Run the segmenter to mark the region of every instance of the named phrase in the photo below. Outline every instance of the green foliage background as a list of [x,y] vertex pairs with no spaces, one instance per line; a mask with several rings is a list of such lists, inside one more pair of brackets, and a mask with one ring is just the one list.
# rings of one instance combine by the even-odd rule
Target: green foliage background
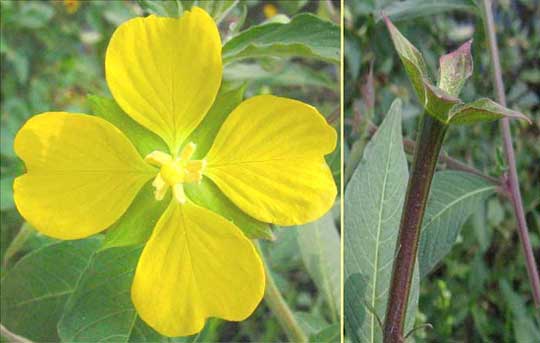
[[[14,207],[11,188],[14,177],[24,172],[24,167],[13,151],[13,139],[18,129],[31,115],[52,110],[92,113],[92,101],[88,101],[88,94],[111,97],[104,79],[104,55],[110,36],[116,27],[129,18],[150,13],[173,16],[194,4],[205,6],[216,18],[223,19],[219,25],[224,44],[241,31],[270,20],[276,23],[284,23],[296,15],[298,28],[283,30],[270,41],[267,26],[249,34],[254,44],[246,47],[236,43],[223,53],[227,63],[224,73],[225,83],[232,88],[245,87],[245,98],[264,93],[271,93],[301,100],[314,105],[339,129],[339,63],[339,39],[332,39],[324,44],[302,39],[298,30],[304,29],[331,37],[339,37],[339,28],[330,21],[339,22],[339,12],[332,2],[235,0],[222,2],[234,5],[230,11],[203,1],[183,0],[161,1],[81,1],[78,9],[72,13],[63,1],[21,1],[1,0],[1,165],[1,233],[0,248],[2,288],[2,323],[16,334],[32,337],[34,341],[93,340],[101,335],[128,332],[119,339],[123,341],[283,341],[287,339],[277,320],[263,302],[250,318],[240,323],[230,323],[214,319],[210,320],[202,333],[194,337],[169,340],[158,336],[138,319],[131,328],[121,326],[125,319],[135,318],[132,312],[110,321],[108,326],[77,332],[80,310],[94,309],[98,306],[112,308],[131,305],[128,297],[111,297],[111,288],[129,288],[132,269],[140,251],[137,247],[103,250],[94,255],[94,250],[102,244],[102,237],[66,243],[53,240],[39,234],[21,218]],[[273,228],[274,241],[261,243],[278,287],[307,334],[322,342],[335,341],[339,335],[339,240],[339,211],[338,206],[319,221],[300,228]],[[106,282],[85,296],[71,295],[77,287],[84,287],[100,280]],[[339,181],[339,148],[327,158],[335,177]],[[265,17],[264,10],[267,5],[275,6],[279,14],[271,19]],[[13,298],[36,299],[19,308]],[[56,324],[63,314],[62,324],[58,333]],[[111,281],[106,278],[129,272]],[[82,260],[72,264],[73,254]],[[324,32],[313,27],[332,27]],[[76,273],[85,270],[81,280]],[[11,272],[9,283],[4,277]],[[89,256],[95,256],[88,262],[84,263]]]
[[[368,123],[380,124],[395,97],[403,100],[403,124],[406,137],[413,139],[421,109],[393,46],[386,28],[380,18],[380,11],[384,9],[400,30],[423,54],[432,75],[436,75],[439,56],[457,47],[469,38],[473,38],[474,74],[462,92],[463,99],[468,101],[481,96],[494,97],[488,51],[479,3],[473,0],[410,0],[399,2],[388,0],[353,0],[345,3],[345,181],[349,180],[371,135]],[[463,226],[451,251],[422,282],[416,324],[431,323],[434,329],[418,330],[413,334],[416,341],[523,342],[537,342],[540,338],[540,313],[534,309],[523,256],[510,203],[502,195],[496,195],[483,202]],[[516,121],[512,122],[512,130],[517,156],[517,166],[532,243],[538,261],[540,256],[540,107],[538,94],[540,87],[540,23],[537,19],[540,15],[540,2],[533,0],[497,1],[495,17],[504,78],[509,107],[525,114],[534,121],[532,125]],[[447,154],[465,162],[492,176],[501,176],[505,169],[499,123],[479,124],[468,127],[451,127],[443,148]],[[373,71],[370,78],[370,65]]]

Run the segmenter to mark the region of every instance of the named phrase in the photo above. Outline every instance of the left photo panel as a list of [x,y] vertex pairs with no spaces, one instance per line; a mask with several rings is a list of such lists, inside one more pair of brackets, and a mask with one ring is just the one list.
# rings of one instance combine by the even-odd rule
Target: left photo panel
[[1,300],[0,337],[5,342],[341,342],[341,187],[341,1],[192,0],[42,1],[1,0],[1,125],[0,280]]

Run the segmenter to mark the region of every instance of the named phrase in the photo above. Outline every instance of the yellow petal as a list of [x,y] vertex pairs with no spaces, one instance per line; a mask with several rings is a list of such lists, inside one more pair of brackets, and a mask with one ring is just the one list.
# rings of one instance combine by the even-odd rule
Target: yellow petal
[[27,173],[17,178],[14,183],[14,198],[17,208],[22,216],[42,233],[59,239],[76,239],[85,237],[103,230],[115,222],[126,210],[140,189],[156,172],[144,162],[131,143],[122,132],[105,120],[93,116],[60,112],[50,112],[34,116],[21,128],[16,137],[14,145],[17,155],[25,162]]
[[334,202],[337,191],[332,175],[323,157],[335,149],[337,136],[335,131],[315,108],[299,101],[267,95],[252,98],[241,103],[228,117],[221,128],[206,158],[208,162],[205,173],[237,206],[256,219],[281,225],[291,225],[300,224],[315,220],[327,212]]
[[110,41],[106,55],[106,78],[110,89],[115,99],[125,112],[142,125],[159,135],[167,142],[173,154],[177,153],[183,140],[195,129],[213,103],[220,85],[222,73],[221,50],[221,41],[216,25],[210,16],[199,8],[195,7],[189,12],[185,12],[181,18],[168,18],[152,16],[129,20],[117,28]]
[[144,249],[137,267],[132,288],[132,299],[139,315],[145,322],[161,334],[169,336],[183,336],[195,334],[202,329],[208,317],[217,317],[233,321],[241,321],[252,313],[262,298],[264,291],[265,278],[262,263],[253,245],[236,226],[213,212],[188,202],[182,206],[173,200],[156,225],[150,239]]

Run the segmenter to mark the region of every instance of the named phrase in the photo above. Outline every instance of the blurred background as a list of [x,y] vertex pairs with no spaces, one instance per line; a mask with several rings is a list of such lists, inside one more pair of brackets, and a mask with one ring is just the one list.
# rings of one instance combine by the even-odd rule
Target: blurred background
[[[345,183],[351,175],[362,154],[364,146],[371,136],[367,126],[380,124],[392,101],[399,96],[404,102],[404,130],[407,138],[414,138],[421,109],[383,23],[379,19],[380,11],[384,9],[399,29],[424,55],[432,76],[437,75],[439,56],[456,48],[468,39],[473,38],[474,74],[466,84],[461,96],[468,101],[481,97],[495,98],[489,56],[479,2],[472,0],[443,0],[439,1],[413,0],[398,2],[387,0],[345,0]],[[417,324],[431,323],[434,329],[418,330],[413,334],[418,342],[538,342],[540,338],[540,313],[534,309],[528,278],[511,205],[503,196],[492,196],[462,228],[457,242],[451,252],[429,277],[422,282]],[[540,261],[540,23],[540,2],[536,0],[495,0],[495,20],[508,106],[525,114],[534,121],[532,125],[517,121],[512,122],[512,131],[526,215],[536,259]],[[503,174],[506,168],[502,151],[502,139],[498,122],[450,128],[443,148],[448,155],[472,165],[490,175],[498,177]]]
[[[91,113],[85,97],[90,94],[110,96],[104,77],[104,54],[111,34],[119,24],[130,18],[156,12],[155,2],[149,1],[1,1],[1,139],[0,148],[1,194],[0,209],[1,227],[0,256],[2,260],[1,277],[23,256],[34,249],[50,244],[52,240],[37,233],[22,219],[14,207],[12,192],[13,179],[24,172],[24,167],[13,151],[13,139],[20,126],[32,115],[47,111],[63,111]],[[329,339],[334,341],[339,333],[339,311],[328,292],[338,290],[335,296],[339,297],[339,265],[332,266],[334,272],[332,290],[319,288],[319,277],[306,268],[305,247],[317,248],[312,234],[320,228],[311,226],[303,231],[312,233],[299,237],[296,228],[274,229],[275,241],[262,243],[276,282],[290,308],[295,312],[302,327],[310,335],[331,324],[336,324]],[[255,60],[245,60],[228,65],[224,73],[225,81],[231,83],[247,83],[246,98],[263,93],[271,93],[301,100],[317,107],[338,130],[339,126],[339,65],[302,58],[262,58]],[[284,21],[300,12],[310,12],[325,20],[340,23],[339,1],[278,1],[240,0],[220,24],[223,43],[240,31],[266,21]],[[204,333],[204,341],[269,342],[287,339],[277,320],[263,302],[249,319],[240,323],[228,323],[218,320],[209,320]],[[339,264],[339,206],[329,214],[330,239],[323,256]],[[339,147],[328,159],[335,177],[339,181],[340,162]]]

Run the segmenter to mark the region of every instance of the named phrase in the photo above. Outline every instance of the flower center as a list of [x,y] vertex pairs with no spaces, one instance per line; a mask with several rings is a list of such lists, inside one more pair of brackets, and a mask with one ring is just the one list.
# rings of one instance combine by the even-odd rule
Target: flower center
[[154,193],[156,200],[161,201],[166,194],[169,187],[171,187],[175,199],[180,203],[185,203],[186,199],[183,186],[184,183],[200,183],[202,179],[202,175],[206,164],[206,160],[191,160],[196,148],[195,144],[191,142],[183,148],[178,156],[174,158],[170,155],[161,151],[154,151],[145,157],[145,161],[150,164],[161,168],[152,184],[155,189]]

